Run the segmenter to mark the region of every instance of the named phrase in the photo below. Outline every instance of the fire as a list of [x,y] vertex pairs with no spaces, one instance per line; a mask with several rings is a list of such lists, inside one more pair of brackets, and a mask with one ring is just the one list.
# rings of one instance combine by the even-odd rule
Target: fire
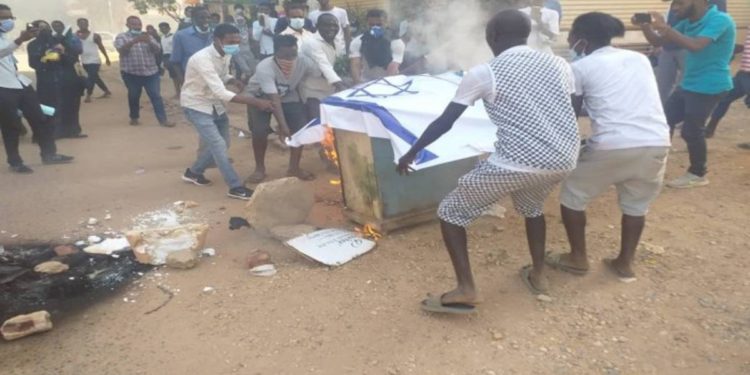
[[332,185],[333,185],[337,186],[342,184],[340,183],[342,183],[340,179],[332,179],[328,181]]
[[380,240],[383,236],[381,233],[374,229],[376,228],[370,224],[368,224],[361,228],[358,227],[354,230],[363,237],[369,239],[376,241]]
[[326,131],[325,136],[321,144],[324,150],[326,156],[338,169],[339,165],[339,159],[338,154],[336,150],[335,143],[335,138],[334,133],[331,127],[326,126]]

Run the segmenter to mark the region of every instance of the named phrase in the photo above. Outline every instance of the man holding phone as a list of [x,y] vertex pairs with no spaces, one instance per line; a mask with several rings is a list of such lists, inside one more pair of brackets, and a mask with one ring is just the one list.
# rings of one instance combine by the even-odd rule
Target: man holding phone
[[14,29],[15,19],[9,6],[0,3],[0,129],[2,134],[8,162],[12,172],[23,174],[33,173],[32,169],[25,165],[19,154],[19,139],[21,130],[18,124],[18,113],[21,111],[33,130],[34,135],[41,150],[41,156],[44,164],[57,164],[70,163],[74,158],[57,154],[52,123],[44,115],[36,92],[31,85],[30,79],[18,73],[13,53],[24,43],[34,39],[40,30],[27,26],[26,30],[21,31],[20,36],[14,40],[9,39],[8,34]]
[[645,36],[652,45],[660,47],[668,43],[673,43],[686,50],[685,65],[681,83],[670,96],[665,105],[665,113],[672,132],[677,124],[683,123],[682,138],[686,141],[690,158],[690,166],[686,174],[668,183],[667,186],[674,188],[690,188],[708,185],[707,172],[707,146],[705,136],[706,121],[722,97],[733,87],[729,64],[733,53],[736,34],[734,20],[727,14],[719,11],[715,5],[710,5],[707,0],[673,0],[672,9],[682,21],[670,28],[662,14],[655,12],[651,13],[651,23],[640,22],[633,17],[633,23],[640,26]]

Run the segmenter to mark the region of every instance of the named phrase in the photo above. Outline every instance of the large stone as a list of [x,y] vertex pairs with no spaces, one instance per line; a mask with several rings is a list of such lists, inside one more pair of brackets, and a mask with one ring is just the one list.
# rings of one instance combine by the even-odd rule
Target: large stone
[[209,227],[207,224],[189,224],[173,227],[129,231],[126,236],[135,256],[138,261],[145,264],[162,265],[166,263],[167,259],[170,254],[182,251],[192,251],[197,258],[204,246]]
[[294,238],[314,232],[319,228],[310,225],[302,224],[297,225],[276,227],[272,228],[270,232],[272,237],[282,242],[285,242]]
[[245,210],[246,218],[254,228],[262,233],[269,234],[272,228],[276,227],[300,224],[305,222],[314,204],[314,193],[310,186],[296,178],[283,178],[258,185]]
[[78,248],[72,245],[60,245],[58,246],[57,246],[53,249],[57,256],[64,256],[80,252]]
[[69,270],[69,265],[56,261],[48,261],[39,264],[34,267],[34,271],[38,273],[53,274],[61,273]]
[[16,316],[5,321],[0,329],[0,333],[4,339],[10,341],[34,334],[51,330],[53,327],[50,315],[47,311],[39,311],[29,314]]
[[166,260],[166,265],[171,268],[182,269],[190,269],[195,267],[198,263],[198,255],[193,251],[188,249],[174,252],[168,254]]

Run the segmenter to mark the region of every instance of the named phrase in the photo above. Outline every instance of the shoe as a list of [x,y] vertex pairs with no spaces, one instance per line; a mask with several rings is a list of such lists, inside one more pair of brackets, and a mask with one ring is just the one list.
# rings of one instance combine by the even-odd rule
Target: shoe
[[686,173],[686,174],[678,178],[667,183],[667,187],[678,189],[685,189],[709,185],[708,179],[705,176],[703,177],[698,176],[691,173]]
[[32,169],[25,165],[21,164],[22,165],[12,166],[10,167],[11,171],[15,173],[22,174],[29,174],[34,173]]
[[737,145],[737,147],[746,150],[750,150],[750,142],[746,143],[741,143]]
[[194,173],[188,168],[182,177],[183,181],[189,182],[199,186],[207,186],[211,184],[211,181],[205,178],[202,174],[198,174]]
[[252,197],[253,191],[245,187],[238,187],[230,190],[227,195],[232,198],[243,200],[248,200]]
[[160,126],[170,128],[174,127],[177,125],[173,122],[167,121],[160,123]]
[[130,119],[129,125],[130,124],[132,126],[136,126],[140,125],[139,120],[137,119]]
[[89,95],[87,95],[84,100],[84,103],[91,103],[91,96]]
[[42,157],[43,164],[48,165],[62,164],[66,164],[71,163],[74,159],[74,157],[58,154],[57,154],[50,156],[46,157]]

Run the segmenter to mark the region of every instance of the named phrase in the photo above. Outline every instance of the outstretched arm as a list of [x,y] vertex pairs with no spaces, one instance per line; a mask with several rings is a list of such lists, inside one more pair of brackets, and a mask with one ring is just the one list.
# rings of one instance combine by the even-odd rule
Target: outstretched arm
[[440,117],[430,124],[422,135],[407,153],[400,159],[396,170],[401,174],[409,174],[410,166],[416,158],[417,154],[423,150],[450,130],[458,119],[467,109],[466,105],[451,102],[447,107]]

